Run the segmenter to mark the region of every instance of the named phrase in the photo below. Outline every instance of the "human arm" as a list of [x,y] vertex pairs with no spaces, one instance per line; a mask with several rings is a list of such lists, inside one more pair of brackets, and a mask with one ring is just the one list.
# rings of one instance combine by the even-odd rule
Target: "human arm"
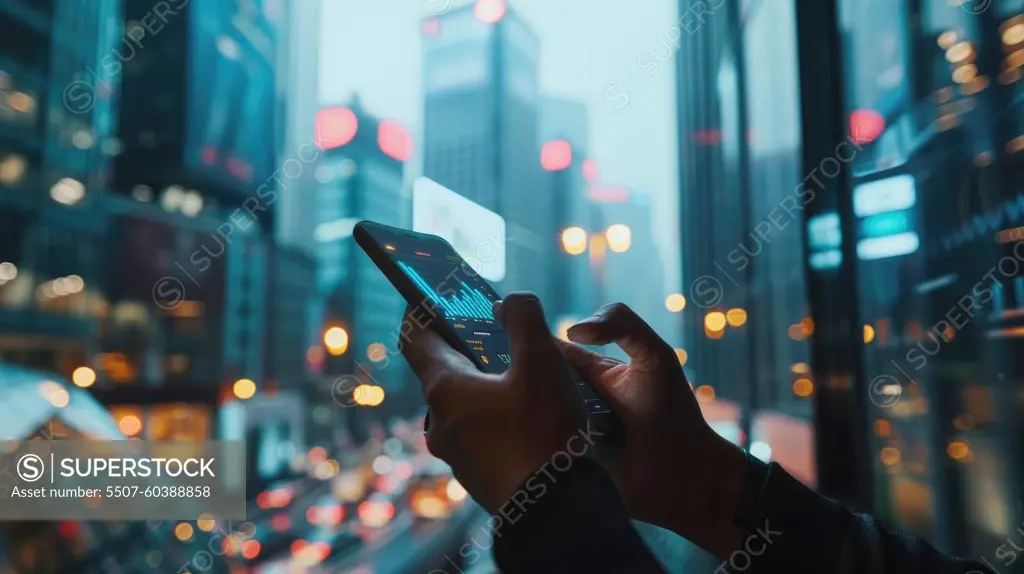
[[673,350],[644,321],[623,304],[604,306],[591,317],[568,329],[570,340],[587,345],[618,344],[631,359],[627,364],[570,343],[560,343],[564,355],[593,385],[624,424],[624,440],[619,448],[598,449],[602,462],[616,482],[633,517],[676,532],[723,561],[718,571],[776,572],[780,571],[855,574],[953,573],[980,574],[988,571],[983,566],[943,555],[923,541],[903,533],[887,529],[870,516],[852,512],[800,483],[774,463],[767,474],[760,473],[743,451],[713,431],[705,421]]

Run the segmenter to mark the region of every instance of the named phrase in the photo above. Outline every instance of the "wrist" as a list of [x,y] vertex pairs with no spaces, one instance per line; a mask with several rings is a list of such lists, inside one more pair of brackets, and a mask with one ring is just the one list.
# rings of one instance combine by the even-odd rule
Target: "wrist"
[[[743,450],[712,431],[697,466],[703,470],[697,474],[690,487],[676,490],[671,510],[672,518],[668,528],[714,555],[724,559],[738,547],[744,534],[741,527],[735,523],[736,513],[740,506],[749,463]],[[688,465],[690,472],[694,472],[694,466]]]

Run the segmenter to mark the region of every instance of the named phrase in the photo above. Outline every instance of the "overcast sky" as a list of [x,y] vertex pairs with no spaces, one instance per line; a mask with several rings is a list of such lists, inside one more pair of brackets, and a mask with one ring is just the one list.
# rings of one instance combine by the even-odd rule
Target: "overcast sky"
[[[650,193],[655,210],[654,233],[666,271],[666,289],[677,290],[679,282],[679,251],[677,243],[677,143],[675,131],[674,83],[675,73],[672,59],[641,71],[637,59],[651,48],[659,55],[667,54],[665,42],[676,20],[676,0],[509,0],[510,5],[535,29],[541,41],[540,86],[545,93],[578,99],[589,107],[591,155],[598,160],[603,184],[626,185]],[[426,16],[425,7],[435,7],[449,0],[323,0],[320,65],[321,98],[324,103],[340,103],[358,90],[366,107],[373,113],[403,121],[418,133],[422,124],[420,21]]]

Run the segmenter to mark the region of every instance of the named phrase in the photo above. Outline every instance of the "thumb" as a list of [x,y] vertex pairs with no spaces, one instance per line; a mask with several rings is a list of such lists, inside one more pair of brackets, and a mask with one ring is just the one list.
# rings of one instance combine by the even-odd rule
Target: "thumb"
[[519,364],[521,368],[532,361],[538,359],[537,355],[547,356],[558,353],[553,336],[549,328],[539,299],[535,294],[528,292],[512,292],[496,305],[495,314],[509,333],[513,366]]

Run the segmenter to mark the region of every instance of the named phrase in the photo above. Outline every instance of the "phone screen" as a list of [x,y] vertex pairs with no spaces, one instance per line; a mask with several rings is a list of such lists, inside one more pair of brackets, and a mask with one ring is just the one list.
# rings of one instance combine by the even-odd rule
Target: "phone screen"
[[[382,232],[375,229],[366,229],[396,266],[418,289],[421,299],[411,303],[425,305],[439,318],[443,319],[465,345],[481,369],[488,373],[499,374],[505,371],[511,363],[510,344],[507,333],[493,315],[492,306],[500,297],[484,279],[475,273],[469,265],[448,243],[432,236],[420,236]],[[596,413],[610,412],[596,393],[580,379],[579,384],[589,412]]]
[[492,287],[471,268],[446,242],[432,238],[379,233],[374,230],[368,230],[396,266],[420,292],[422,304],[447,323],[472,354],[478,364],[487,373],[503,373],[511,362],[509,343],[507,334],[492,314],[492,305],[499,297]]

